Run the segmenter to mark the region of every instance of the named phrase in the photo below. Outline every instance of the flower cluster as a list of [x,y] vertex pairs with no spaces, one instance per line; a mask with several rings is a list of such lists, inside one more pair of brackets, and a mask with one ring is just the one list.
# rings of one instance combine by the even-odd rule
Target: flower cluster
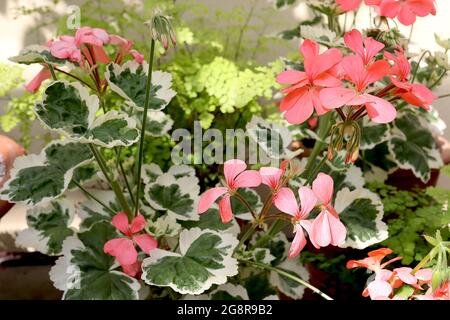
[[138,253],[135,247],[136,244],[145,254],[149,254],[151,250],[157,248],[157,241],[149,234],[140,232],[145,228],[146,223],[145,218],[141,215],[134,217],[130,225],[127,216],[124,212],[118,212],[112,219],[112,223],[124,236],[107,241],[104,245],[104,252],[115,257],[120,264],[125,273],[133,277],[139,273],[141,269],[141,260],[138,260]]
[[[318,115],[322,115],[334,109],[338,110],[345,120],[359,120],[366,113],[372,121],[379,123],[387,123],[393,121],[396,116],[396,110],[391,102],[397,99],[401,99],[416,106],[429,110],[435,97],[431,91],[423,85],[410,83],[409,78],[411,66],[403,51],[400,47],[392,54],[387,51],[381,54],[385,45],[370,37],[364,38],[360,32],[356,29],[345,34],[344,39],[345,44],[352,53],[343,57],[341,51],[335,48],[329,49],[320,54],[318,44],[310,40],[305,40],[300,47],[304,60],[304,71],[290,70],[284,71],[277,76],[277,83],[289,85],[281,91],[285,94],[280,104],[280,110],[285,113],[286,120],[293,124],[303,123],[310,118],[315,108]],[[377,82],[388,76],[391,83],[381,88],[372,86]],[[350,110],[344,115],[344,106],[351,106]]]
[[[433,270],[428,268],[416,270],[408,267],[401,267],[390,270],[385,268],[393,262],[400,260],[403,257],[396,257],[383,263],[382,260],[388,255],[392,253],[392,250],[385,248],[381,248],[368,253],[368,257],[361,260],[350,260],[347,264],[348,269],[363,267],[374,272],[374,276],[362,293],[364,297],[369,297],[373,300],[402,300],[406,299],[431,300],[446,300],[450,299],[449,292],[449,288],[450,282],[445,282],[437,289],[433,291],[431,285]],[[401,290],[405,285],[412,289],[406,294],[401,294]]]
[[[386,17],[391,19],[396,18],[398,19],[400,23],[407,26],[412,24],[416,21],[416,17],[424,17],[430,14],[436,15],[435,0],[364,0],[365,4],[371,6],[375,7],[380,16]],[[362,1],[360,0],[336,0],[336,2],[344,12],[355,10],[359,7]]]
[[[122,60],[129,54],[136,62],[141,63],[144,61],[144,55],[133,49],[133,42],[117,35],[109,34],[104,30],[99,28],[81,27],[76,32],[74,36],[63,35],[56,39],[48,41],[45,46],[49,51],[51,55],[55,58],[66,60],[88,71],[97,67],[98,63],[106,64],[110,62],[121,64]],[[44,80],[51,78],[51,72],[48,65],[44,65],[41,71],[26,85],[26,89],[30,92],[36,92],[39,88]],[[109,44],[119,46],[114,59],[112,61],[105,50],[104,46]],[[106,80],[102,83],[106,86]],[[100,81],[100,79],[95,80]]]
[[[262,183],[270,188],[272,202],[280,211],[289,215],[294,228],[295,236],[288,254],[290,258],[297,256],[306,244],[304,229],[307,233],[312,244],[317,248],[332,245],[337,246],[343,243],[346,237],[346,228],[340,220],[339,215],[331,204],[333,195],[333,179],[328,175],[320,172],[312,184],[312,189],[305,186],[301,187],[298,191],[301,206],[298,205],[294,192],[286,186],[289,179],[299,171],[295,169],[287,170],[288,160],[283,161],[279,168],[271,167],[262,167],[259,171],[251,170],[246,170],[247,164],[241,160],[233,159],[225,162],[224,167],[225,180],[222,187],[211,188],[202,194],[198,206],[198,213],[205,213],[219,197],[223,197],[219,201],[219,211],[223,224],[231,221],[233,216],[230,197],[235,196],[246,205],[245,200],[237,192],[238,188],[257,187]],[[320,199],[320,212],[315,219],[307,219],[310,214],[316,206]],[[254,217],[259,221],[264,219],[264,208],[260,215]]]

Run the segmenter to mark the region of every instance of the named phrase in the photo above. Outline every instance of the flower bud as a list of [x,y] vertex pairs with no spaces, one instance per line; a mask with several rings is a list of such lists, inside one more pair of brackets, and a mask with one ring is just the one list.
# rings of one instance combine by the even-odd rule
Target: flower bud
[[151,19],[145,23],[150,27],[150,32],[152,37],[154,41],[159,41],[167,51],[170,43],[174,46],[176,46],[176,35],[174,30],[171,24],[170,19],[168,16],[163,15],[160,11],[156,11]]

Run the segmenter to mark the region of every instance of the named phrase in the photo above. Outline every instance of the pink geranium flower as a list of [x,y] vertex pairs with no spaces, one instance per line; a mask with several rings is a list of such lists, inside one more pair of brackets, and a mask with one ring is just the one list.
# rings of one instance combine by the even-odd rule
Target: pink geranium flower
[[398,90],[394,93],[410,104],[429,110],[432,108],[431,104],[437,97],[432,92],[432,91],[422,84],[413,84],[408,81],[411,70],[410,64],[404,53],[403,48],[399,47],[394,52],[395,54],[387,52],[383,53],[387,59],[393,62],[393,64],[390,70],[390,79],[392,83]]
[[296,257],[302,250],[306,244],[306,240],[303,229],[306,230],[313,245],[318,248],[318,246],[315,242],[311,232],[312,226],[312,220],[306,220],[306,219],[316,204],[317,198],[311,189],[307,187],[301,187],[298,191],[301,207],[298,206],[295,196],[292,190],[288,188],[281,188],[277,193],[274,199],[275,206],[281,211],[293,216],[294,232],[295,234],[294,239],[289,250],[288,257],[291,258]]
[[82,58],[80,50],[76,42],[74,37],[70,36],[60,36],[59,39],[50,42],[49,45],[50,51],[53,56],[60,59],[68,59],[73,62],[80,62]]
[[120,49],[115,59],[115,63],[120,64],[123,58],[128,54],[130,54],[137,63],[141,64],[144,60],[144,55],[135,50],[131,50],[133,43],[132,41],[124,38],[117,35],[110,35],[110,38],[109,43],[115,45],[119,45]]
[[222,198],[219,202],[219,212],[223,223],[228,223],[232,218],[231,197],[236,193],[239,188],[258,187],[261,183],[261,177],[259,172],[254,170],[246,170],[247,166],[245,162],[237,159],[229,160],[224,163],[224,171],[225,181],[223,187],[217,187],[209,189],[202,194],[198,206],[198,213],[204,213],[209,209],[218,198],[222,196]]
[[149,252],[157,247],[157,242],[151,235],[144,233],[140,233],[144,228],[146,223],[145,218],[141,215],[136,216],[129,225],[127,216],[124,212],[118,212],[112,219],[112,224],[126,236],[109,240],[104,245],[104,252],[115,257],[127,274],[134,276],[137,273],[138,253],[135,247],[136,243],[144,253],[149,254]]
[[312,189],[317,198],[322,202],[320,214],[313,221],[311,230],[314,241],[318,246],[324,247],[330,244],[337,246],[343,243],[346,237],[346,229],[340,220],[337,212],[331,204],[333,194],[334,184],[332,178],[328,175],[320,172],[312,184]]
[[[362,0],[336,0],[336,2],[343,11],[346,12],[351,11],[357,9],[360,5]],[[382,0],[364,0],[365,4],[368,5],[379,5]]]
[[92,46],[92,56],[84,47],[83,50],[84,55],[92,66],[95,62],[108,63],[111,61],[110,60],[103,47],[103,45],[109,43],[110,37],[106,31],[102,29],[98,28],[84,27],[80,27],[76,32],[75,37],[75,41],[76,45],[80,48],[84,45],[88,45]]
[[262,184],[266,185],[270,188],[272,192],[276,192],[279,188],[281,188],[283,183],[282,178],[286,172],[286,168],[289,162],[289,160],[285,160],[280,164],[280,168],[272,167],[261,167],[259,171],[262,180]]
[[287,121],[293,124],[297,124],[302,123],[309,119],[315,109],[318,114],[321,115],[329,111],[323,107],[322,103],[319,98],[320,88],[327,87],[336,87],[341,85],[341,81],[336,76],[336,72],[335,68],[342,58],[341,52],[335,48],[330,49],[319,55],[319,45],[313,41],[306,39],[301,46],[300,50],[304,58],[304,67],[305,71],[289,70],[280,73],[277,77],[277,82],[281,84],[287,84],[290,86],[282,90],[286,95],[281,102],[280,107],[280,111],[285,113],[285,117]]
[[391,103],[381,98],[366,92],[368,86],[381,79],[388,74],[390,67],[389,63],[384,60],[379,60],[365,67],[363,59],[360,56],[346,56],[342,61],[341,65],[345,73],[347,79],[353,84],[353,88],[345,88],[341,87],[331,88],[325,88],[320,91],[320,98],[324,107],[330,109],[339,108],[345,105],[355,106],[364,105],[370,118],[375,122],[380,123],[387,123],[393,121],[396,116],[396,109]]
[[417,16],[421,17],[425,17],[429,14],[436,15],[436,10],[434,0],[382,0],[379,6],[381,16],[385,16],[391,18],[397,17],[400,23],[407,26],[413,24],[416,20]]
[[352,31],[348,32],[344,35],[344,41],[347,47],[353,51],[354,53],[362,58],[364,64],[367,65],[371,63],[378,52],[379,53],[385,46],[383,43],[379,42],[374,39],[370,37],[363,38],[362,34],[358,30],[354,29]]

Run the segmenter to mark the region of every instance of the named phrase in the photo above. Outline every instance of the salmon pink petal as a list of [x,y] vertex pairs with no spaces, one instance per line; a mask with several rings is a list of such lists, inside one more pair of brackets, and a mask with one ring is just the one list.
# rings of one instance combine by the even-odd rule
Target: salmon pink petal
[[261,178],[262,183],[268,186],[273,190],[277,187],[280,181],[280,180],[284,173],[284,170],[274,167],[261,167],[259,171]]
[[407,267],[400,267],[402,268],[398,268],[394,269],[394,273],[400,278],[400,280],[407,284],[414,285],[417,283],[417,280],[415,276],[411,274],[412,269]]
[[401,5],[399,1],[395,0],[383,0],[380,4],[379,9],[380,7],[380,14],[381,16],[385,16],[391,18],[395,18],[399,12],[400,8]]
[[316,244],[321,247],[327,247],[331,242],[331,234],[330,227],[328,219],[329,214],[324,210],[313,220],[311,231],[310,238],[313,239]]
[[412,24],[416,21],[416,15],[412,10],[409,5],[407,5],[403,4],[398,14],[397,18],[399,21],[401,23],[406,26],[408,26]]
[[225,187],[215,187],[217,188],[213,188],[209,189],[202,194],[200,198],[197,211],[200,213],[203,213],[209,209],[217,199],[228,191],[229,190]]
[[315,241],[314,237],[312,235],[312,228],[313,220],[300,220],[299,223],[306,231],[308,233],[309,239],[311,243],[317,249],[321,248],[320,247]]
[[136,50],[130,50],[129,52],[130,54],[137,63],[142,64],[144,60],[144,55]]
[[128,235],[129,231],[129,223],[127,215],[123,212],[118,212],[117,214],[113,216],[112,221],[113,226],[114,226],[123,233]]
[[44,81],[51,78],[51,73],[47,67],[43,67],[37,75],[28,83],[27,83],[25,87],[27,91],[33,93],[37,92],[41,85],[43,81]]
[[381,297],[387,298],[392,292],[392,288],[389,284],[388,282],[380,280],[375,280],[368,284],[368,291],[371,298],[372,299],[378,299]]
[[130,230],[133,234],[138,232],[144,229],[146,223],[145,219],[143,215],[139,215],[135,217],[132,221]]
[[399,80],[395,77],[391,76],[390,79],[393,85],[397,87],[398,88],[409,91],[412,87],[411,84],[405,81],[404,82]]
[[224,164],[224,174],[227,184],[231,187],[232,184],[236,177],[247,168],[247,164],[243,161],[238,159],[233,159],[226,161]]
[[305,60],[309,60],[312,58],[313,58],[319,54],[319,45],[315,42],[311,40],[307,39],[302,43],[301,47],[300,45],[300,50]]
[[310,93],[312,98],[313,106],[316,111],[317,115],[320,116],[330,111],[330,110],[324,107],[320,99],[320,93],[321,89],[313,88],[315,89],[311,89],[311,93]]
[[368,5],[373,5],[378,6],[381,2],[383,0],[365,0],[365,4]]
[[280,111],[283,112],[290,109],[299,104],[299,101],[308,95],[308,89],[304,87],[297,89],[288,93],[283,99],[280,104]]
[[141,270],[142,261],[137,261],[133,264],[129,265],[121,265],[122,269],[122,271],[126,274],[131,277],[135,277]]
[[301,219],[305,219],[314,208],[317,202],[317,199],[314,193],[310,188],[302,186],[303,187],[300,187],[298,191],[300,200],[301,208]]
[[123,238],[116,238],[109,241],[105,243],[104,248],[104,252],[113,256],[114,256],[121,265],[130,265],[136,262],[138,254],[131,239]]
[[314,85],[325,87],[337,87],[341,85],[342,84],[341,80],[326,72],[324,72],[314,79],[313,84],[314,82]]
[[394,120],[397,114],[395,107],[389,102],[381,98],[372,95],[364,94],[369,101],[365,104],[368,114],[369,118],[373,121],[377,123],[388,123]]
[[281,84],[295,84],[303,80],[307,79],[307,76],[305,72],[294,70],[287,70],[282,72],[277,76],[276,81]]
[[333,196],[333,192],[334,184],[333,179],[327,174],[320,172],[312,184],[312,189],[315,194],[322,202],[326,206],[330,204]]
[[295,195],[293,191],[289,188],[281,188],[277,193],[274,198],[274,205],[281,211],[295,217],[299,214],[299,209]]
[[259,172],[255,170],[246,170],[238,175],[235,179],[233,183],[233,187],[237,189],[238,188],[249,188],[256,187],[260,185],[262,181],[261,176]]
[[225,224],[231,221],[232,219],[233,214],[232,213],[231,200],[229,195],[225,195],[219,202],[219,213],[221,217],[222,223]]
[[412,84],[410,91],[402,95],[402,98],[407,102],[413,105],[417,106],[422,107],[426,110],[431,110],[431,105],[436,98],[438,97],[434,95],[432,91],[422,84]]
[[374,250],[369,252],[368,255],[369,257],[373,257],[380,261],[386,256],[392,253],[393,252],[391,249],[387,248],[379,248],[381,249]]
[[289,123],[294,124],[299,124],[304,122],[310,118],[314,111],[313,101],[310,93],[307,90],[304,95],[302,95],[290,109],[285,112],[284,116]]
[[306,239],[303,230],[300,225],[296,224],[294,228],[295,235],[291,245],[289,249],[288,256],[288,258],[293,258],[299,255],[299,254],[305,246],[306,244]]
[[344,41],[345,45],[355,53],[361,56],[364,56],[363,38],[361,33],[356,29],[353,29],[352,31],[345,33],[344,37]]
[[339,108],[345,105],[350,101],[356,96],[356,92],[352,89],[338,87],[334,88],[324,88],[320,91],[319,98],[322,103],[323,107],[327,109],[334,109]]
[[149,254],[150,251],[158,247],[157,241],[150,235],[148,234],[141,234],[133,237],[133,241],[139,246],[144,253]]
[[378,60],[371,64],[367,69],[367,75],[365,81],[364,80],[365,87],[380,80],[388,74],[390,69],[390,64],[385,60]]
[[347,233],[346,227],[344,225],[340,220],[339,217],[336,216],[332,214],[328,213],[328,218],[331,234],[331,244],[335,246],[337,246],[341,245],[345,241]]
[[345,74],[357,88],[360,91],[365,88],[364,85],[364,79],[365,81],[367,71],[366,71],[363,60],[360,56],[356,55],[350,55],[352,56],[347,56],[341,61],[341,66]]
[[368,64],[376,54],[380,52],[385,46],[384,44],[370,37],[364,39],[364,43],[365,49],[366,51],[364,56],[365,58],[365,63]]
[[354,10],[358,8],[360,4],[361,0],[336,0],[336,2],[344,12],[346,12]]

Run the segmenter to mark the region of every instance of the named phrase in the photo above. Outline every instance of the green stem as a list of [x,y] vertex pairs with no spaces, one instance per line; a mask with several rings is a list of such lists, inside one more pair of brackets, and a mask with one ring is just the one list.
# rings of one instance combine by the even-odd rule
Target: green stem
[[117,181],[113,179],[110,175],[109,170],[103,157],[99,151],[98,151],[94,145],[89,144],[91,150],[101,170],[105,176],[109,183],[114,193],[122,208],[128,216],[130,223],[133,217],[132,212],[124,195]]
[[254,219],[256,219],[256,213],[249,203],[246,200],[242,195],[237,192],[233,195],[237,198],[248,208]]
[[415,70],[414,68],[413,76],[410,82],[413,83],[414,83],[418,70],[420,66],[420,64],[424,57],[427,53],[431,55],[431,52],[428,50],[427,50],[423,52],[418,61]]
[[438,99],[447,98],[445,97],[450,97],[450,94],[446,94],[444,95],[438,96]]
[[238,245],[236,248],[236,249],[240,249],[248,238],[253,234],[256,229],[258,225],[255,221],[252,224],[246,231],[240,240]]
[[135,206],[134,215],[137,215],[139,211],[139,200],[142,181],[141,180],[141,171],[143,159],[143,154],[145,131],[147,121],[147,117],[151,86],[152,74],[154,56],[155,40],[152,39],[151,42],[150,54],[146,87],[146,92],[142,122],[138,153],[138,162],[135,179],[135,182],[137,186],[135,201]]
[[447,73],[447,70],[444,70],[440,77],[429,87],[430,91],[432,89],[439,84],[439,83]]
[[269,228],[269,229],[266,234],[262,235],[256,242],[253,248],[261,247],[262,246],[269,241],[272,237],[283,229],[286,225],[283,220],[277,220],[273,222]]
[[319,120],[319,129],[318,127],[319,133],[319,137],[321,141],[316,141],[316,142],[312,151],[308,159],[307,166],[306,164],[305,170],[305,174],[309,174],[309,173],[313,166],[316,158],[320,153],[325,145],[323,141],[326,137],[331,126],[331,112],[330,112],[326,114]]
[[258,262],[247,260],[245,260],[239,259],[240,262],[257,267],[268,270],[269,271],[273,271],[279,274],[284,277],[288,278],[308,288],[323,298],[327,300],[333,300],[331,297],[321,291],[320,290],[309,283],[298,277],[288,272],[278,268]]
[[323,165],[327,159],[327,158],[326,154],[321,160],[318,165],[313,169],[315,170],[311,170],[311,174],[309,175],[305,184],[307,185],[311,183],[313,178],[315,177],[320,170]]
[[411,272],[412,276],[413,275],[418,271],[421,269],[430,261],[431,257],[431,250],[416,266]]
[[134,199],[132,195],[132,190],[127,177],[126,172],[121,161],[120,162],[120,157],[122,148],[120,147],[116,148],[118,149],[114,148],[114,150],[116,153],[116,167],[120,169],[119,170],[124,180],[125,184],[125,185],[130,196],[131,202],[132,200],[132,205],[136,205],[134,203]]
[[71,181],[82,191],[89,197],[91,198],[98,203],[108,211],[113,214],[117,213],[113,210],[114,209],[109,208],[106,204],[93,195],[93,194],[88,191],[76,181],[74,180]]
[[48,67],[50,71],[52,78],[52,79],[56,81],[57,79],[57,78],[53,65],[49,64],[47,64]]
[[243,36],[246,30],[253,15],[256,5],[257,1],[253,1],[252,5],[247,16],[245,21],[244,24],[240,30],[238,38],[238,40],[234,57],[234,61],[236,62],[238,61],[241,47]]
[[55,68],[53,69],[64,74],[75,79],[80,82],[84,84],[92,90],[95,91],[97,90],[90,85],[90,84],[78,77],[70,73],[65,71],[58,68]]

